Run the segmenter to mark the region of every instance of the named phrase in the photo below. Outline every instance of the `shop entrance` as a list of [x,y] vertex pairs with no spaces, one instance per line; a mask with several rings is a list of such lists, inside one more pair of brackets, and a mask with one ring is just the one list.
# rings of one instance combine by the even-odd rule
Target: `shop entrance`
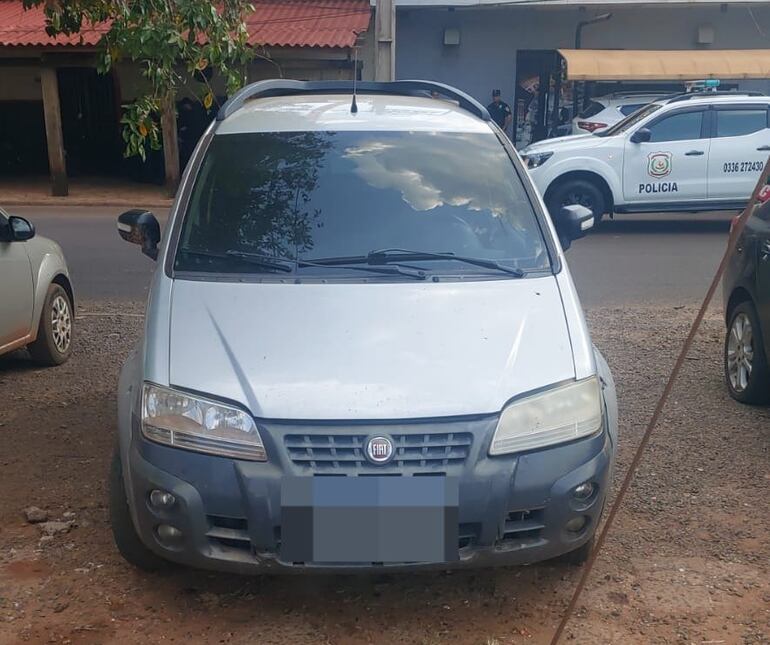
[[570,123],[572,115],[570,108],[572,100],[572,89],[571,84],[564,83],[564,66],[562,58],[556,50],[521,50],[517,52],[516,67],[516,89],[513,122],[515,143],[518,148],[522,148],[531,143],[560,133],[559,127]]

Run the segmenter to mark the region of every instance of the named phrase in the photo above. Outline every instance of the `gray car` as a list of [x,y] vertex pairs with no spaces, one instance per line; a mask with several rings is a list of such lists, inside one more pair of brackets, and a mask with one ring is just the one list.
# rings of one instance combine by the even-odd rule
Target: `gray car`
[[69,358],[72,348],[74,317],[74,295],[68,268],[61,249],[54,241],[35,235],[34,226],[24,218],[10,215],[0,208],[0,318],[0,355],[26,346],[33,359],[42,365],[53,366],[61,364]]

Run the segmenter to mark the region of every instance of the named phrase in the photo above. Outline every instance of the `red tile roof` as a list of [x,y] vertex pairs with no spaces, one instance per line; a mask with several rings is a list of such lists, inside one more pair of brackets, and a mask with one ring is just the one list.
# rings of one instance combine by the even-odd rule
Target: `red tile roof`
[[[368,0],[255,0],[255,11],[247,16],[246,21],[249,34],[248,44],[279,47],[328,47],[333,48],[350,47],[354,45],[358,35],[366,31],[370,20],[371,10]],[[0,46],[95,46],[108,28],[106,24],[85,27],[78,35],[50,37],[45,33],[45,18],[42,5],[24,11],[21,0],[0,0]]]
[[249,35],[248,43],[252,45],[291,47],[352,47],[356,42],[357,36],[367,30],[371,14],[371,8],[368,0],[259,0],[253,3],[256,10],[246,18]]
[[98,43],[102,35],[107,29],[107,25],[100,25],[95,28],[84,28],[80,34],[69,36],[59,36],[53,39],[45,33],[45,19],[43,7],[38,6],[25,11],[22,4],[21,0],[0,0],[0,46],[23,46],[27,45],[44,46],[58,45],[85,46],[93,46]]

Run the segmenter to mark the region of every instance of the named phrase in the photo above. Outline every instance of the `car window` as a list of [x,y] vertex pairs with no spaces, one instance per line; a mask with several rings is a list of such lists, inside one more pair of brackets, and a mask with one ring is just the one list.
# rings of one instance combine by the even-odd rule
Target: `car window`
[[654,102],[645,106],[636,112],[628,116],[609,128],[600,132],[596,132],[594,136],[605,137],[612,136],[624,133],[629,129],[661,108],[663,106]]
[[716,110],[716,137],[730,137],[747,135],[767,128],[767,110],[761,109],[738,109],[734,110]]
[[[546,244],[526,189],[505,149],[493,133],[401,132],[339,132],[286,132],[219,135],[213,138],[195,183],[182,227],[174,265],[177,271],[237,273],[265,273],[265,268],[232,256],[233,252],[246,252],[311,262],[331,258],[361,256],[386,247],[462,255],[495,260],[527,271],[551,268]],[[451,261],[410,262],[433,273],[485,272],[481,269]],[[333,267],[297,267],[301,276],[321,273],[350,276],[352,272]]]
[[578,115],[578,117],[584,119],[589,118],[594,116],[606,108],[604,105],[596,101],[591,101],[587,107],[582,111]]
[[703,111],[691,111],[675,114],[665,117],[649,126],[651,133],[650,142],[658,142],[679,141],[697,139],[701,138]]
[[646,105],[646,103],[640,103],[636,104],[631,104],[620,106],[619,110],[624,116],[628,116],[632,114],[638,110]]

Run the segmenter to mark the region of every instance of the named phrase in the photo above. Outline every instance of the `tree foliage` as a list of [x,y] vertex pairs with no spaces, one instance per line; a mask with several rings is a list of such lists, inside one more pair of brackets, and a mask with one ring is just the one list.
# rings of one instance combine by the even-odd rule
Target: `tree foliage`
[[224,80],[229,94],[245,82],[247,64],[251,56],[244,16],[254,8],[247,0],[75,0],[24,0],[25,7],[44,4],[47,22],[46,31],[50,36],[78,34],[84,27],[105,23],[109,26],[101,42],[98,65],[100,72],[107,72],[118,62],[127,60],[139,63],[147,82],[147,91],[131,104],[125,106],[122,121],[127,156],[137,154],[145,159],[147,146],[156,149],[161,145],[159,120],[163,104],[194,76],[204,83],[205,90],[198,98],[208,110],[216,98],[208,80],[212,73],[218,73]]

